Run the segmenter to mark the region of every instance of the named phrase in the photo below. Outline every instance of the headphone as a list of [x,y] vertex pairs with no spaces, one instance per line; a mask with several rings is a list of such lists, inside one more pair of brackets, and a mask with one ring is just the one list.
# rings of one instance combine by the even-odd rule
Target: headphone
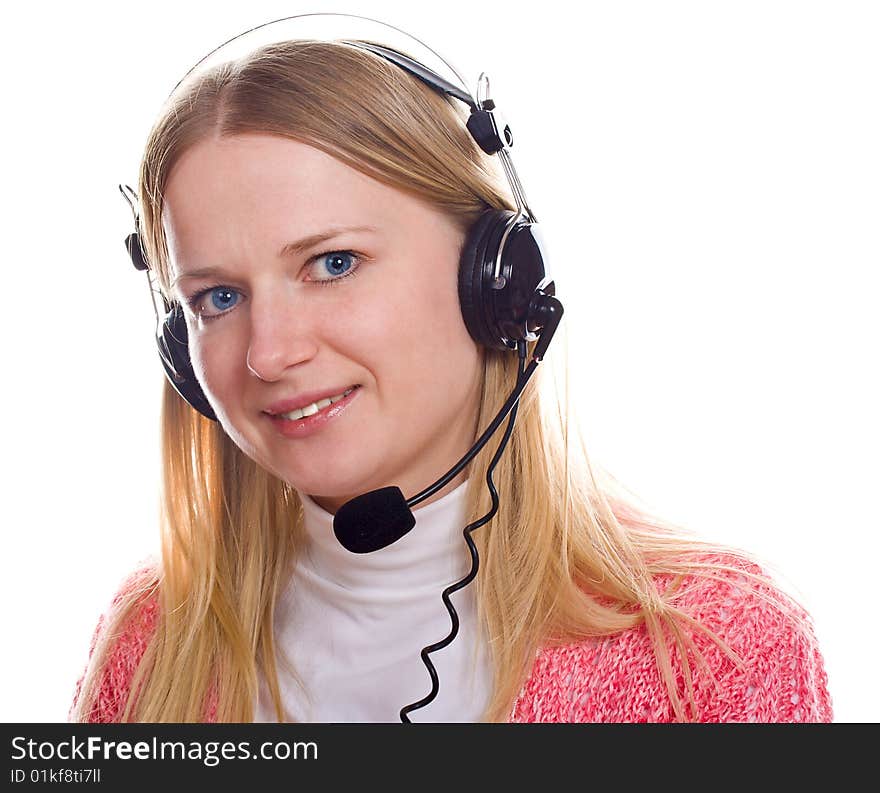
[[[474,341],[489,348],[516,351],[519,343],[541,339],[532,355],[535,360],[540,360],[561,316],[562,306],[555,298],[555,282],[548,277],[541,237],[536,218],[529,208],[509,155],[513,140],[510,128],[496,110],[494,102],[488,96],[488,78],[481,73],[480,90],[485,86],[487,98],[474,98],[419,62],[391,48],[370,42],[346,40],[345,44],[373,53],[398,66],[440,93],[466,103],[471,110],[466,126],[474,140],[485,153],[499,155],[517,204],[517,211],[488,209],[477,220],[468,232],[460,257],[458,283],[459,302],[465,325]],[[194,373],[189,353],[187,328],[181,303],[171,303],[162,295],[164,317],[160,317],[151,283],[157,318],[156,337],[159,355],[168,379],[179,395],[203,416],[216,421],[216,416]],[[135,268],[149,272],[150,268],[140,237],[140,225],[136,196],[130,187],[119,187],[135,214],[135,231],[125,238],[126,249]],[[540,334],[546,326],[550,332]]]

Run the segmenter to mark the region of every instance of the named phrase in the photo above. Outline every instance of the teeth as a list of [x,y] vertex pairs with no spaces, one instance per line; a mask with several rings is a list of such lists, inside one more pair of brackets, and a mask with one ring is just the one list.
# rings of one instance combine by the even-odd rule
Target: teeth
[[355,387],[351,387],[341,394],[321,400],[317,403],[313,403],[302,408],[283,414],[279,414],[279,417],[289,420],[295,420],[314,415],[321,410],[342,399],[353,391]]

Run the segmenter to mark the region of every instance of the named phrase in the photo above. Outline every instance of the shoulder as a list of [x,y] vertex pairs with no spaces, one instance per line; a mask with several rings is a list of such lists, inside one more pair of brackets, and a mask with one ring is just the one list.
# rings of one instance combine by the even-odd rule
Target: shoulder
[[[133,677],[155,628],[159,609],[158,582],[158,562],[151,557],[141,561],[120,583],[109,605],[99,617],[90,644],[88,660],[84,671],[77,681],[68,719],[74,720],[85,680],[91,671],[94,678],[95,697],[88,715],[80,714],[79,720],[94,723],[107,723],[119,721]],[[101,669],[90,669],[94,663],[101,663]]]
[[[702,629],[689,630],[696,653],[689,656],[699,722],[828,722],[833,718],[823,661],[808,613],[767,579],[754,579],[763,572],[754,564],[734,555],[718,554],[700,559],[707,566],[685,578],[675,590],[675,605],[689,617],[712,632],[723,644],[724,648]],[[513,721],[612,722],[663,722],[675,720],[665,683],[658,668],[652,640],[643,624],[617,635],[546,648],[539,652],[530,676],[515,705]],[[672,671],[680,693],[686,694],[687,674],[678,652],[671,652]],[[669,578],[659,579],[662,588],[672,584]]]

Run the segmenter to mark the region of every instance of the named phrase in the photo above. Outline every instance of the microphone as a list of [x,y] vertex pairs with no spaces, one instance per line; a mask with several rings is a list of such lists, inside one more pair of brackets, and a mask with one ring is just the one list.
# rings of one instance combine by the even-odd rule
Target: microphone
[[335,514],[333,523],[334,533],[341,545],[351,552],[359,554],[374,552],[390,545],[400,539],[414,527],[416,521],[411,508],[440,490],[462,470],[492,437],[517,402],[522,392],[544,355],[563,313],[562,304],[553,296],[542,293],[542,299],[536,311],[543,327],[528,366],[518,376],[516,386],[492,422],[472,447],[456,465],[429,487],[407,500],[398,486],[389,486],[360,495],[342,505]]

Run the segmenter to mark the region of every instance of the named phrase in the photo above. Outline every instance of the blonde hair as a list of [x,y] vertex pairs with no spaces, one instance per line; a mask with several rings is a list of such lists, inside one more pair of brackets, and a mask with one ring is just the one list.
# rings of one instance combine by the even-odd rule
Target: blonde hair
[[[689,574],[713,575],[712,564],[700,561],[708,551],[721,550],[693,538],[690,531],[654,516],[606,471],[591,464],[579,433],[570,431],[568,401],[545,397],[546,366],[541,365],[521,396],[515,429],[492,477],[501,498],[496,516],[473,534],[480,554],[480,572],[474,584],[481,618],[488,632],[495,682],[485,721],[506,720],[539,647],[617,633],[645,623],[674,712],[680,720],[696,717],[688,656],[699,658],[689,636],[698,625],[675,606],[676,581]],[[218,424],[196,413],[166,382],[161,417],[163,469],[160,566],[124,599],[103,636],[113,636],[149,594],[159,592],[157,627],[146,647],[122,712],[122,721],[201,721],[213,691],[218,721],[252,721],[261,673],[265,677],[279,721],[285,717],[279,689],[273,631],[275,601],[291,570],[301,538],[302,506],[297,491],[261,468],[236,447]],[[168,255],[161,219],[165,184],[181,155],[205,136],[267,133],[294,139],[322,150],[363,173],[440,208],[467,230],[486,208],[514,208],[494,160],[481,152],[463,125],[463,109],[378,56],[340,42],[292,41],[266,47],[245,59],[217,67],[185,85],[172,98],[148,137],[140,173],[141,236],[163,292],[170,298]],[[517,355],[484,348],[480,431],[490,422],[511,391],[518,369]],[[489,443],[470,465],[466,499],[470,522],[482,516],[492,507],[485,477],[496,444]],[[111,643],[106,638],[93,653],[74,718],[87,720]],[[677,654],[684,669],[684,691],[675,681],[671,653]],[[655,578],[662,573],[673,577],[673,584],[661,591]]]

